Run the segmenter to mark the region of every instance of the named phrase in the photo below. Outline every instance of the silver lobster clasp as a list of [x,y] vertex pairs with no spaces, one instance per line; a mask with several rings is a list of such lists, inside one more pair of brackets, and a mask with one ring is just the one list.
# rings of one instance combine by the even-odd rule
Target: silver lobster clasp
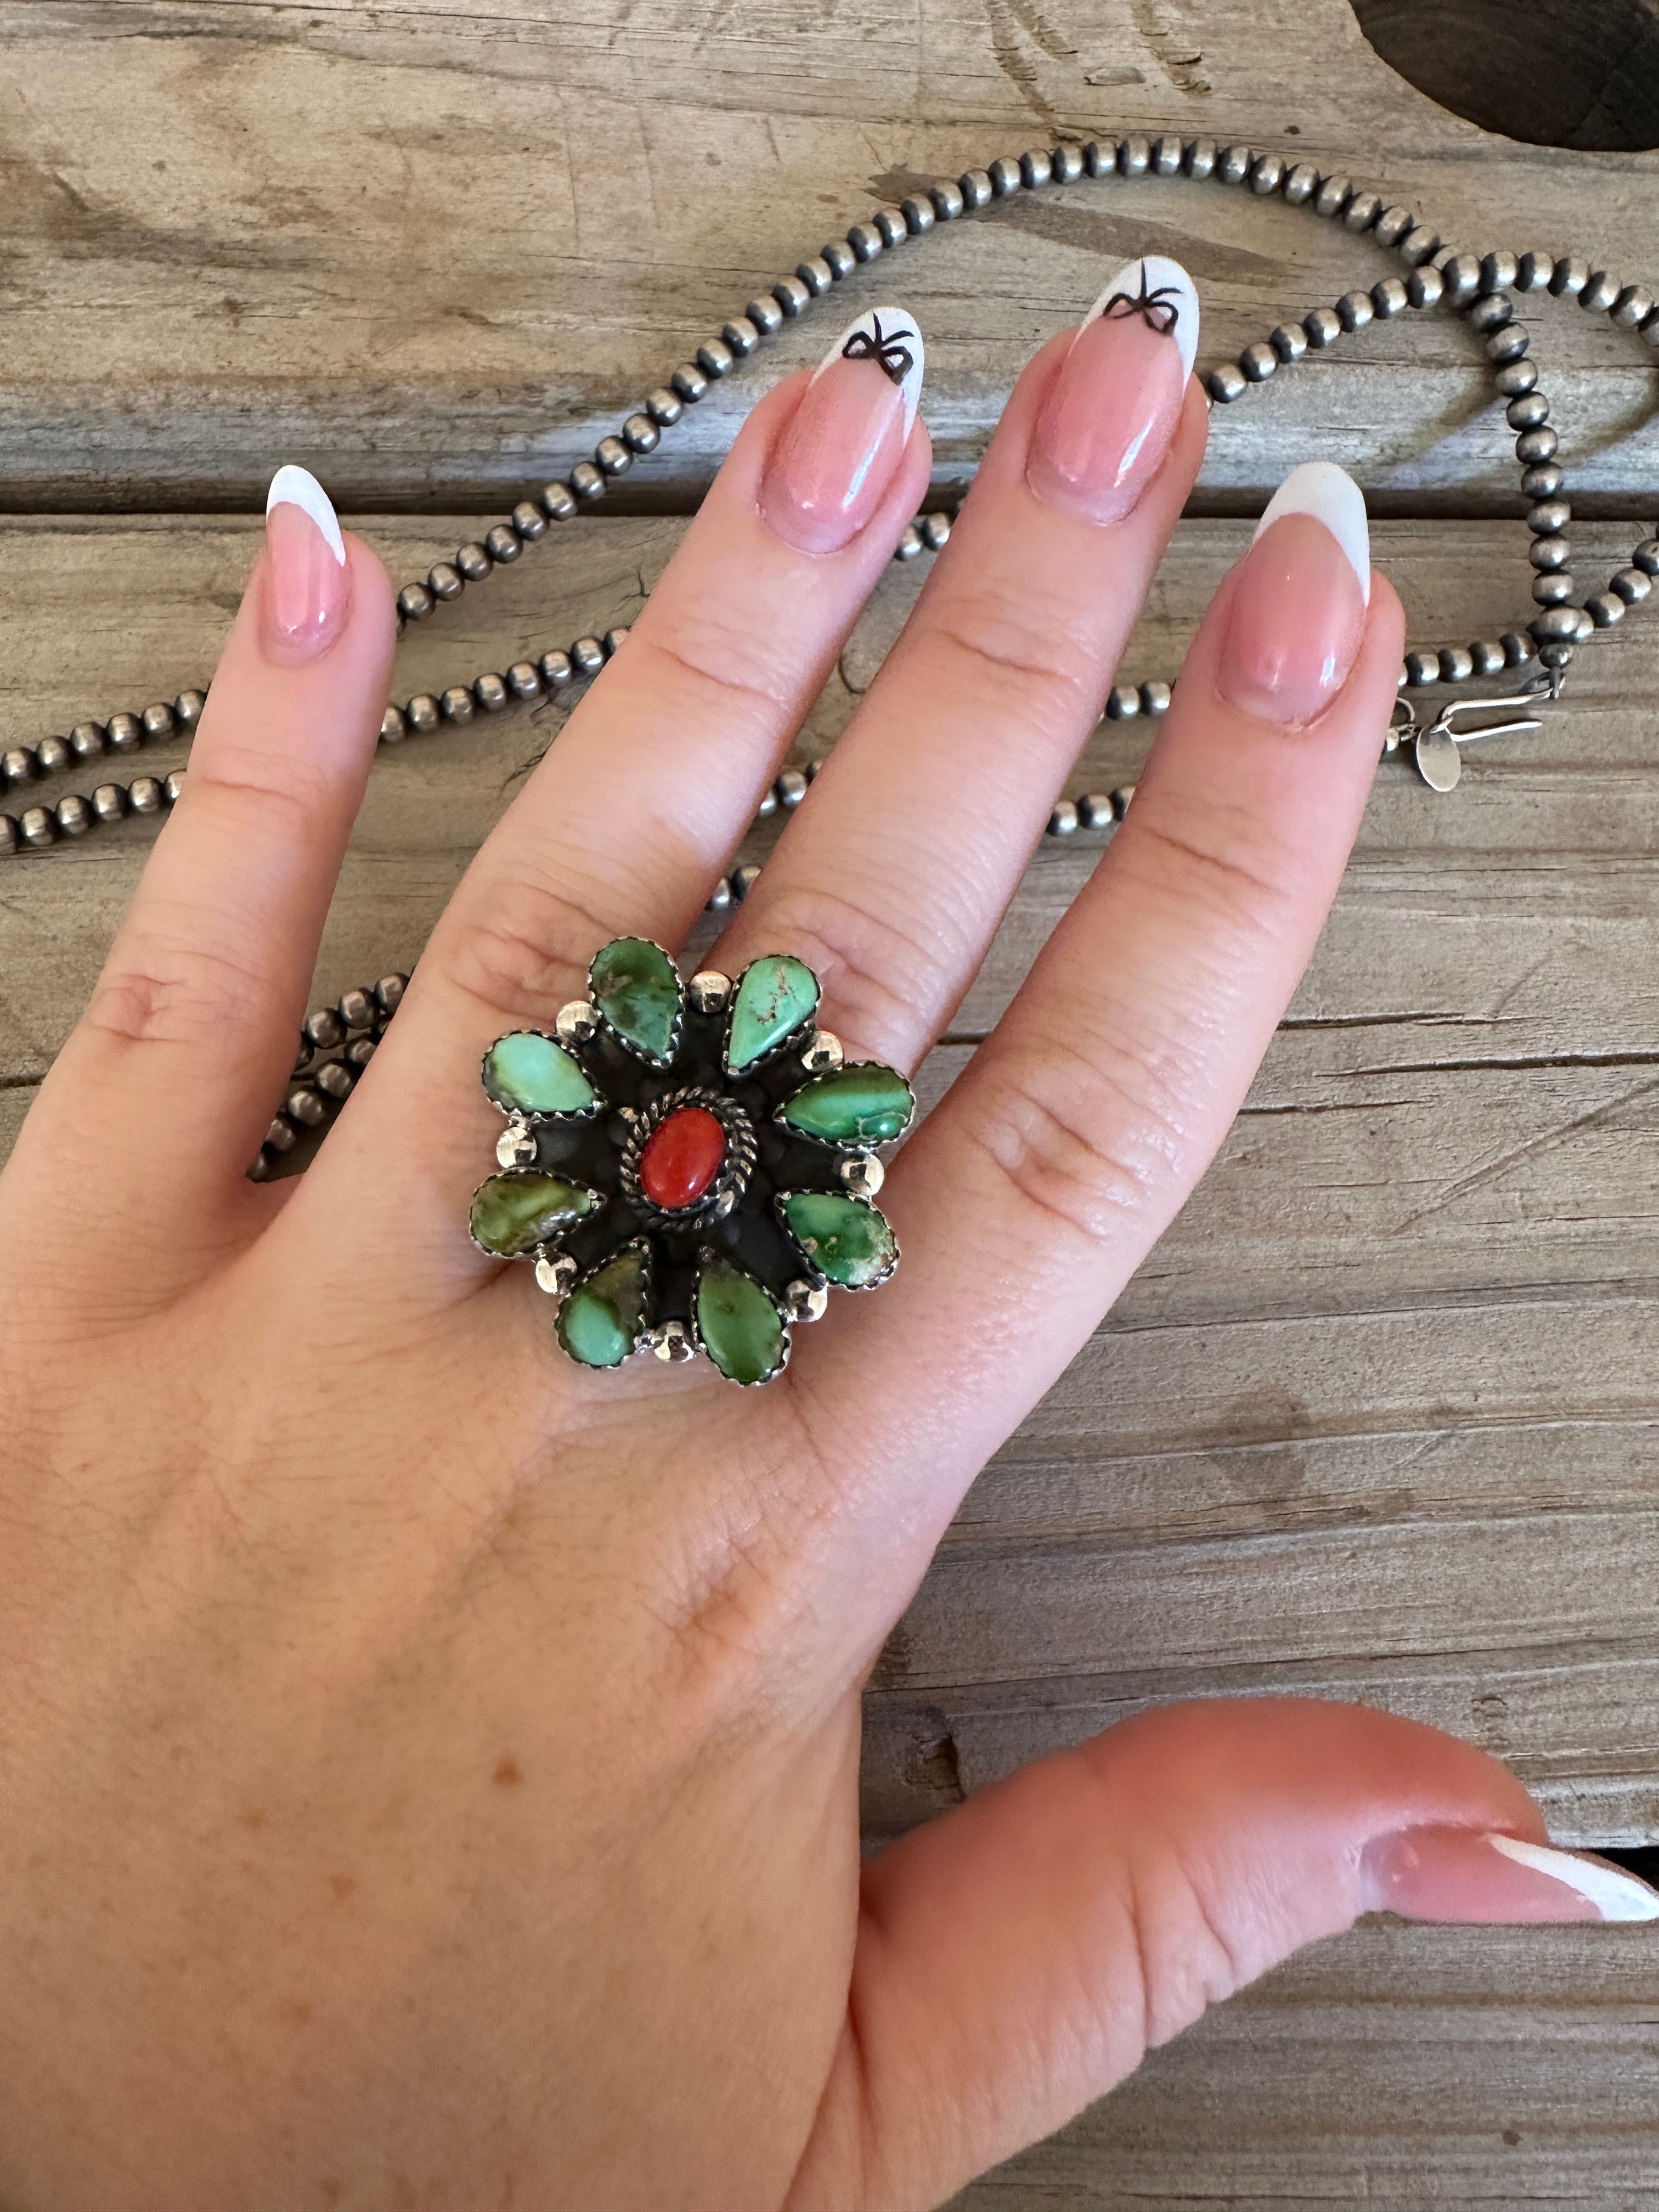
[[[1460,745],[1484,738],[1537,732],[1544,726],[1534,711],[1545,696],[1559,697],[1562,672],[1556,670],[1537,678],[1519,694],[1499,698],[1467,698],[1447,702],[1431,724],[1424,726],[1409,698],[1396,697],[1384,750],[1392,752],[1409,744],[1418,772],[1431,787],[1443,793],[1455,787],[1461,775]],[[1478,727],[1463,727],[1464,717],[1496,714],[1510,718],[1496,721],[1482,720]]]

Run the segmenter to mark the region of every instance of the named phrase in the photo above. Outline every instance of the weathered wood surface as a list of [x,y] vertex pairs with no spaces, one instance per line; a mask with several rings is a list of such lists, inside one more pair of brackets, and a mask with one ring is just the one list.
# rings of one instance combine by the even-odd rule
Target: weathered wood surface
[[[404,577],[446,552],[507,495],[569,463],[702,335],[875,196],[1064,132],[1170,128],[1275,144],[1392,186],[1462,241],[1570,246],[1651,282],[1659,156],[1571,156],[1483,139],[1391,76],[1337,0],[925,0],[914,10],[626,0],[360,6],[0,0],[0,546],[7,580],[0,726],[15,738],[172,691],[209,669],[252,549],[252,509],[276,460],[314,465]],[[1268,1689],[1370,1699],[1460,1730],[1510,1760],[1570,1841],[1659,1839],[1659,1662],[1653,1647],[1659,1121],[1659,616],[1597,642],[1545,735],[1474,749],[1450,800],[1386,767],[1322,951],[1215,1169],[1083,1358],[975,1487],[870,1693],[866,1808],[877,1838],[1155,1698]],[[975,2209],[1477,2205],[1645,2212],[1659,2197],[1658,1962],[1641,1931],[1449,1932],[1372,1927],[1307,1956],[1171,2047],[1078,2125],[967,2194]],[[896,290],[923,318],[942,479],[969,468],[1020,362],[1138,250],[1180,253],[1203,287],[1210,357],[1388,264],[1328,225],[1212,186],[1079,186],[957,228],[855,279],[860,306]],[[1376,332],[1218,416],[1201,504],[1244,512],[1298,459],[1328,453],[1366,477],[1376,511],[1449,518],[1513,507],[1510,451],[1467,333],[1444,319]],[[829,304],[712,398],[625,489],[638,517],[582,520],[408,642],[399,685],[438,684],[630,615],[750,398],[832,334]],[[408,962],[477,842],[561,724],[547,708],[382,757],[331,921],[318,980],[327,993]],[[149,844],[139,824],[5,866],[0,898],[0,1141],[6,1141],[82,1002]],[[1630,520],[1580,534],[1613,564],[1659,503],[1652,358],[1586,316],[1529,304],[1581,505]],[[1449,519],[1380,526],[1376,552],[1433,640],[1509,626],[1527,603],[1520,532]],[[1092,861],[1088,841],[1038,854],[980,981],[922,1079],[933,1099],[1001,1007]],[[1244,531],[1214,520],[1184,526],[1125,672],[1164,674]],[[809,751],[833,741],[915,591],[915,569],[888,577],[805,734]],[[1073,788],[1133,777],[1146,732],[1100,731]]]
[[[880,199],[1056,136],[1170,129],[1270,146],[1367,179],[1417,206],[1457,243],[1579,250],[1632,281],[1659,281],[1653,221],[1659,156],[1570,155],[1491,139],[1434,106],[1378,59],[1341,0],[1007,0],[802,7],[593,0],[579,10],[509,0],[478,10],[435,0],[392,9],[224,0],[1,0],[0,507],[80,509],[255,506],[275,460],[304,459],[350,505],[432,509],[507,499],[589,453],[597,435],[753,294]],[[941,477],[962,475],[1034,343],[1075,318],[1123,258],[1154,247],[1182,257],[1204,294],[1207,361],[1398,264],[1312,216],[1218,186],[1081,184],[937,233],[860,275],[699,407],[627,489],[634,501],[690,496],[763,384],[826,346],[841,317],[896,292],[922,319]],[[1325,453],[1356,467],[1403,511],[1499,510],[1515,501],[1513,458],[1473,339],[1448,318],[1414,319],[1365,335],[1253,395],[1220,424],[1204,480],[1212,503],[1259,502],[1294,461]],[[1659,490],[1651,351],[1576,309],[1528,303],[1579,495],[1622,510]]]

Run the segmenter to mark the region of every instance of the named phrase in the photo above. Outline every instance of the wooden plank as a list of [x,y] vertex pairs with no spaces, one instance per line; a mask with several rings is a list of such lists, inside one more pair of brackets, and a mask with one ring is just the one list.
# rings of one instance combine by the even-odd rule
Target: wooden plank
[[[1575,156],[1486,137],[1408,87],[1364,42],[1346,0],[1277,0],[1201,11],[1189,0],[1088,0],[963,10],[943,0],[896,11],[865,0],[813,14],[708,0],[596,0],[550,15],[543,0],[501,0],[485,12],[438,0],[389,9],[207,0],[3,0],[0,157],[8,221],[0,251],[0,506],[65,509],[256,507],[276,459],[307,460],[347,504],[420,508],[503,502],[585,455],[618,416],[754,293],[879,199],[1058,135],[1164,130],[1250,140],[1377,183],[1464,245],[1575,249],[1633,281],[1659,279],[1651,245],[1659,155]],[[943,230],[860,276],[696,410],[626,491],[657,507],[693,497],[761,388],[827,344],[841,315],[898,293],[922,319],[942,481],[969,469],[1022,361],[1085,307],[1114,267],[1148,248],[1178,253],[1203,290],[1207,362],[1399,264],[1309,215],[1211,185],[1155,182],[1069,187]],[[1306,457],[1340,459],[1401,509],[1514,509],[1514,460],[1472,337],[1442,317],[1373,330],[1219,416],[1204,484],[1211,503],[1241,512]],[[1571,307],[1525,302],[1581,499],[1630,514],[1659,492],[1650,351]]]

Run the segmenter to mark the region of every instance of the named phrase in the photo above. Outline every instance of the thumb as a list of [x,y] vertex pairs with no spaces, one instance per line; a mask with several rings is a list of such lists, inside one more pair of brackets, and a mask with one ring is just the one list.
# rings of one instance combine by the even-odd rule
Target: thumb
[[790,2204],[896,2207],[936,2204],[986,2168],[1054,2130],[1136,2069],[1145,2053],[1305,1943],[1343,1930],[1370,1910],[1447,1921],[1585,1921],[1659,1917],[1659,1894],[1607,1863],[1549,1849],[1538,1809],[1504,1768],[1454,1737],[1368,1709],[1288,1699],[1209,1702],[1151,1711],[1071,1752],[1034,1765],[879,1854],[866,1868],[847,2028]]

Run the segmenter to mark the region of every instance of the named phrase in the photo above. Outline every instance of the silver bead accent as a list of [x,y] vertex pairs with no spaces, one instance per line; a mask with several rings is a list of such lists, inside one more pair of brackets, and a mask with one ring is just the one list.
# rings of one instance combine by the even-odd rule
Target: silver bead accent
[[741,902],[748,896],[762,872],[760,863],[746,863],[732,871],[730,879],[731,894],[734,902]]
[[884,241],[880,232],[869,224],[857,224],[850,227],[848,234],[848,242],[856,259],[860,263],[868,263],[877,258],[884,249]]
[[1480,289],[1480,258],[1470,252],[1454,254],[1443,264],[1442,272],[1446,289],[1445,297],[1452,307],[1461,307],[1474,298]]
[[1048,149],[1027,150],[1020,158],[1021,182],[1026,189],[1035,189],[1048,184],[1052,179],[1052,159]]
[[428,693],[412,696],[405,704],[404,711],[405,719],[411,731],[420,734],[428,734],[438,727],[441,718],[441,711],[437,699]]
[[[1052,180],[1058,184],[1068,184],[1077,181],[1084,173],[1084,159],[1080,144],[1061,143],[1053,149],[1050,157]],[[1179,167],[1182,150],[1180,141],[1158,141],[1159,147],[1173,144],[1175,149],[1176,167]],[[1173,174],[1175,171],[1159,168],[1160,174]],[[1155,163],[1158,150],[1155,148]]]
[[1548,290],[1555,264],[1554,256],[1546,253],[1528,251],[1520,257],[1516,265],[1516,289],[1529,294]]
[[1632,556],[1634,564],[1638,569],[1650,576],[1659,576],[1659,536],[1645,540],[1637,547]]
[[1137,786],[1132,783],[1114,789],[1110,795],[1115,818],[1120,823],[1125,818],[1135,795]]
[[67,739],[60,735],[49,735],[39,742],[34,750],[42,772],[48,775],[60,774],[72,765],[76,757]]
[[327,1118],[326,1109],[321,1098],[313,1088],[300,1086],[292,1091],[284,1100],[283,1110],[289,1120],[308,1128],[315,1129],[323,1126]]
[[1536,536],[1557,536],[1565,531],[1572,516],[1572,510],[1569,501],[1557,498],[1540,501],[1531,508],[1526,519],[1528,529]]
[[80,794],[69,794],[59,800],[55,810],[57,826],[63,835],[72,837],[84,835],[93,825],[95,817],[88,799]]
[[591,635],[586,635],[574,641],[570,649],[570,657],[574,672],[581,677],[587,678],[597,674],[603,666],[607,657],[601,640]]
[[1183,171],[1188,177],[1198,182],[1213,178],[1219,156],[1219,149],[1214,138],[1202,137],[1188,143],[1183,154]]
[[318,1070],[313,1079],[315,1085],[325,1095],[338,1103],[349,1096],[355,1081],[355,1072],[344,1061],[331,1061]]
[[544,687],[540,673],[533,663],[520,660],[511,665],[506,672],[507,684],[520,700],[528,702],[538,699],[542,695]]
[[806,1324],[821,1319],[827,1310],[829,1297],[828,1287],[813,1284],[805,1279],[796,1279],[785,1286],[780,1301],[787,1320],[792,1324]]
[[[795,276],[815,299],[822,297],[832,289],[837,280],[834,270],[827,259],[820,255],[808,258],[796,265]],[[930,227],[934,220],[930,202],[927,205],[927,227]]]
[[[673,371],[669,380],[672,388],[686,402],[696,404],[709,390],[709,379],[695,362],[683,363]],[[573,485],[580,494],[580,486],[575,483],[578,471],[573,471]]]
[[1585,601],[1585,608],[1597,629],[1609,629],[1624,619],[1626,610],[1626,602],[1620,598],[1607,592],[1591,594]]
[[1267,197],[1277,193],[1281,188],[1288,173],[1288,165],[1276,154],[1262,154],[1253,162],[1248,181],[1250,191],[1257,196]]
[[1407,233],[1401,241],[1397,250],[1401,259],[1415,270],[1427,264],[1440,250],[1441,240],[1437,233],[1427,225],[1419,225]]
[[302,1031],[305,1040],[315,1050],[330,1051],[340,1046],[345,1040],[345,1027],[336,1007],[322,1006],[314,1009],[307,1015]]
[[774,785],[774,791],[779,805],[786,810],[793,810],[802,802],[809,787],[808,778],[802,771],[795,769],[787,769],[781,772]]
[[1617,278],[1605,270],[1594,271],[1579,296],[1579,305],[1587,311],[1610,313],[1616,304],[1624,289]]
[[732,887],[728,878],[722,875],[716,882],[706,903],[705,911],[720,915],[728,910],[732,903]]
[[1247,380],[1255,383],[1265,382],[1275,373],[1279,366],[1279,358],[1271,343],[1266,341],[1257,341],[1247,347],[1240,357],[1238,365]]
[[36,805],[25,810],[19,818],[19,828],[23,842],[35,848],[44,848],[56,842],[58,832],[55,814],[46,807]]
[[473,719],[476,709],[476,702],[470,687],[459,685],[447,688],[441,696],[439,705],[443,719],[453,724],[465,724]]
[[1528,466],[1553,459],[1559,447],[1559,436],[1553,428],[1545,427],[1523,432],[1516,441],[1516,459]]
[[[577,501],[570,486],[562,481],[556,480],[545,484],[538,497],[550,522],[568,520],[577,512]],[[660,421],[665,418],[657,415],[653,408],[653,418]]]
[[1442,650],[1439,656],[1439,673],[1442,681],[1448,684],[1460,684],[1471,680],[1475,672],[1473,655],[1466,647],[1449,647]]
[[1392,319],[1406,312],[1410,305],[1410,297],[1406,282],[1397,277],[1391,277],[1380,282],[1373,287],[1370,295],[1376,317],[1384,319]]
[[667,1364],[684,1364],[695,1357],[696,1348],[684,1322],[676,1319],[665,1322],[654,1330],[648,1332],[642,1340],[642,1348],[648,1348],[657,1358]]
[[[105,726],[94,720],[76,724],[70,732],[70,743],[77,757],[84,760],[98,757],[105,750],[106,740]],[[181,705],[185,698],[204,703],[201,693],[181,695]],[[190,726],[193,726],[202,708],[198,703],[191,717]]]
[[801,1064],[809,1073],[824,1073],[839,1069],[844,1063],[844,1049],[839,1039],[827,1030],[816,1029],[811,1040],[800,1055]]
[[567,1046],[586,1042],[596,1035],[599,1028],[599,1017],[592,1003],[586,999],[575,999],[561,1007],[556,1018],[556,1035],[560,1042]]
[[185,784],[186,772],[181,769],[171,772],[162,780],[161,791],[163,805],[170,809],[176,804],[182,794]]
[[1022,189],[1023,181],[1018,161],[1006,156],[994,161],[989,166],[988,173],[993,191],[998,198],[1012,198]]
[[[946,180],[930,186],[930,195],[937,218],[944,222],[960,218],[967,204],[959,185]],[[1081,152],[1079,149],[1079,174],[1081,171]]]
[[1531,636],[1540,644],[1575,641],[1577,637],[1580,611],[1563,606],[1552,609],[1534,618],[1528,627]]
[[1206,386],[1212,400],[1220,404],[1233,404],[1249,388],[1249,380],[1242,368],[1237,363],[1223,363],[1211,371],[1206,380]]
[[[179,727],[186,731],[195,730],[205,704],[205,694],[198,690],[191,689],[181,692],[173,704],[175,718]],[[96,726],[80,726],[70,734],[77,751],[81,750],[78,740],[80,728]]]
[[1138,686],[1120,684],[1110,690],[1105,703],[1105,712],[1108,718],[1115,721],[1135,720],[1140,713],[1141,702]]
[[361,1030],[369,1027],[374,1018],[374,1010],[368,993],[361,988],[353,988],[342,994],[337,1004],[337,1011],[349,1030]]
[[112,782],[104,782],[96,787],[92,794],[93,809],[101,822],[112,823],[122,820],[127,811],[127,793],[125,787]]
[[1250,149],[1246,146],[1232,145],[1221,151],[1218,156],[1214,174],[1217,182],[1231,186],[1243,184],[1249,174],[1253,158]]
[[1331,308],[1318,308],[1304,318],[1303,326],[1311,348],[1317,349],[1328,349],[1342,335],[1344,326],[1340,315]]
[[1407,682],[1411,688],[1420,689],[1439,682],[1439,660],[1437,653],[1414,650],[1407,653],[1405,663]]
[[1508,665],[1505,648],[1500,641],[1491,640],[1474,641],[1469,649],[1475,674],[1483,678],[1493,677],[1504,672]]
[[1498,371],[1494,382],[1498,393],[1506,398],[1522,396],[1536,388],[1540,377],[1535,362],[1523,358],[1504,364]]
[[1484,334],[1495,331],[1506,326],[1516,319],[1513,302],[1505,294],[1487,292],[1478,299],[1468,311],[1466,319],[1472,328]]
[[705,1015],[716,1015],[724,1011],[729,1001],[733,986],[732,978],[720,970],[702,969],[693,975],[687,987],[688,1000],[694,1010]]
[[1566,256],[1556,261],[1549,283],[1549,291],[1557,297],[1575,297],[1582,294],[1591,277],[1589,264],[1580,256]]
[[550,691],[556,691],[573,681],[575,671],[569,654],[562,649],[554,649],[543,653],[538,665],[543,682]]
[[878,207],[872,219],[875,226],[889,248],[893,248],[906,241],[909,234],[901,210],[896,206]]
[[1115,823],[1115,817],[1110,794],[1085,793],[1079,798],[1077,805],[1080,825],[1087,830],[1110,827]]
[[1640,329],[1655,313],[1656,302],[1654,292],[1640,284],[1626,287],[1622,290],[1612,310],[1612,319],[1620,327],[1631,330]]
[[396,605],[398,612],[405,621],[420,621],[430,614],[435,604],[433,595],[425,585],[412,581],[400,589],[397,596]]
[[1627,605],[1640,604],[1650,596],[1653,589],[1652,579],[1638,568],[1630,568],[1615,574],[1610,580],[1609,589]]
[[872,1200],[879,1193],[884,1181],[884,1167],[875,1153],[861,1153],[845,1158],[838,1163],[838,1176],[849,1195]]
[[1413,268],[1407,285],[1408,300],[1414,309],[1425,310],[1438,305],[1443,297],[1444,283],[1439,269],[1425,264]]
[[33,748],[24,746],[9,749],[0,759],[0,767],[9,784],[19,784],[33,779],[39,775],[39,759]]
[[[784,319],[783,312],[771,295],[763,295],[750,301],[745,308],[744,318],[761,338],[770,338],[781,329]],[[821,257],[829,266],[830,248],[826,246]],[[850,263],[852,258],[842,242],[841,251]]]
[[1135,134],[1124,138],[1120,143],[1118,157],[1118,172],[1122,178],[1132,179],[1144,178],[1151,169],[1152,154],[1150,141],[1142,135]]
[[1152,679],[1139,686],[1142,713],[1152,717],[1160,717],[1168,712],[1172,700],[1172,688],[1169,683],[1161,679]]
[[919,556],[925,549],[921,533],[915,523],[906,525],[895,550],[894,558],[902,562],[908,562]]
[[1309,343],[1306,333],[1298,325],[1281,324],[1272,333],[1270,342],[1279,361],[1289,366],[1304,358],[1309,349]]
[[948,513],[936,512],[921,516],[917,525],[925,547],[933,552],[941,550],[949,539],[952,526],[952,519]]
[[[508,564],[520,557],[524,549],[524,540],[511,523],[501,523],[492,526],[486,534],[485,545],[492,558],[497,564]],[[603,442],[608,445],[620,445],[618,441],[610,440]]]
[[1300,206],[1312,199],[1319,187],[1319,173],[1316,167],[1310,163],[1302,162],[1292,167],[1284,182],[1283,195],[1289,205]]
[[538,1143],[535,1133],[520,1116],[514,1115],[497,1139],[495,1155],[499,1165],[505,1170],[533,1165],[538,1157]]
[[772,295],[786,319],[795,319],[811,306],[814,295],[798,276],[790,276],[781,279],[772,286]]
[[500,711],[507,704],[510,696],[506,682],[498,672],[483,672],[475,678],[471,690],[477,706],[485,712],[491,714]]
[[297,1140],[296,1133],[292,1124],[284,1117],[278,1115],[270,1124],[264,1141],[264,1147],[278,1154],[284,1154],[292,1149]]
[[[994,188],[988,171],[981,168],[963,173],[957,181],[963,197],[965,209],[978,210],[988,205],[994,196]],[[1091,174],[1099,173],[1091,166]]]
[[1313,202],[1316,213],[1327,220],[1339,217],[1352,196],[1353,187],[1349,179],[1337,175],[1328,174],[1322,177]]
[[1355,194],[1343,211],[1342,221],[1345,228],[1354,234],[1368,232],[1373,228],[1383,210],[1383,201],[1375,191],[1363,191]]
[[1046,834],[1051,837],[1062,838],[1074,834],[1080,826],[1080,817],[1076,805],[1069,799],[1062,799],[1056,803],[1048,820]]
[[547,1294],[561,1300],[568,1297],[579,1275],[578,1262],[568,1254],[551,1255],[544,1249],[538,1253],[534,1267],[534,1278],[538,1288]]
[[1547,422],[1550,412],[1549,402],[1541,392],[1534,391],[1510,402],[1506,409],[1506,418],[1510,427],[1517,431],[1523,432],[1539,429]]
[[1482,258],[1480,273],[1483,290],[1488,294],[1505,292],[1512,289],[1517,282],[1519,265],[1516,256],[1505,249],[1487,252]]
[[128,789],[128,799],[131,811],[140,815],[158,814],[165,805],[165,796],[161,781],[152,776],[142,776],[134,779]]
[[162,702],[148,706],[143,711],[141,719],[146,738],[152,740],[160,740],[172,735],[175,726],[172,706]]
[[[666,386],[653,389],[646,398],[645,410],[653,422],[663,428],[672,427],[683,418],[684,404],[680,395]],[[753,316],[751,306],[751,319],[760,322],[760,319]]]
[[383,1016],[389,1019],[400,1004],[409,981],[408,976],[395,973],[379,979],[374,986],[374,995]]
[[1501,641],[1504,651],[1506,667],[1512,669],[1527,665],[1533,657],[1534,649],[1532,640],[1522,633],[1509,631],[1504,633]]
[[1574,578],[1564,571],[1558,574],[1540,574],[1535,577],[1532,587],[1532,597],[1537,604],[1545,606],[1562,605],[1571,598],[1576,586]]
[[143,742],[143,727],[138,717],[130,713],[122,712],[112,715],[106,726],[107,742],[112,749],[122,752],[137,750]]
[[1336,311],[1343,329],[1350,333],[1367,328],[1375,319],[1376,311],[1369,292],[1353,291],[1346,295],[1338,301]]
[[1384,207],[1373,227],[1374,233],[1379,243],[1388,249],[1394,250],[1416,227],[1415,213],[1402,203]]
[[434,565],[428,574],[428,585],[435,598],[446,601],[453,600],[459,596],[465,588],[465,580],[457,567],[448,562],[441,562]]
[[483,581],[489,577],[494,566],[493,558],[482,544],[471,541],[459,549],[454,557],[454,566],[469,582]]
[[1541,572],[1557,572],[1567,567],[1570,560],[1570,548],[1564,536],[1546,536],[1539,538],[1528,549],[1528,558],[1532,568]]
[[1542,501],[1553,499],[1560,492],[1565,483],[1565,472],[1557,463],[1551,462],[1529,468],[1524,471],[1521,480],[1521,491],[1530,500]]
[[[515,504],[511,514],[511,524],[517,535],[526,543],[536,543],[545,534],[549,526],[548,519],[538,505],[528,499]],[[652,442],[655,442],[657,433],[647,416],[629,416],[629,423],[642,423],[652,434]]]

